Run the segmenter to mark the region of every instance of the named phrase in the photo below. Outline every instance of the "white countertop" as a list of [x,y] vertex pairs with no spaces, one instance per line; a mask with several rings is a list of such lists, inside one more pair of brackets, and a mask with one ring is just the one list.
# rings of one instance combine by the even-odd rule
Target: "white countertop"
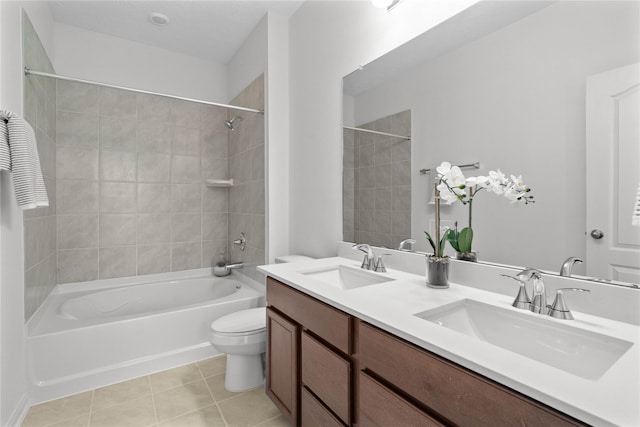
[[[573,311],[575,321],[559,320],[544,316],[551,321],[565,323],[570,322],[570,326],[628,341],[634,344],[600,378],[593,380],[586,379],[518,354],[443,327],[415,316],[417,313],[468,298],[509,309],[514,297],[451,283],[449,290],[431,289],[426,286],[424,276],[391,269],[386,273],[375,273],[389,277],[392,281],[348,290],[331,286],[300,272],[339,264],[359,268],[360,262],[345,258],[336,257],[286,264],[276,264],[258,267],[260,271],[292,287],[421,347],[594,426],[607,426],[611,425],[635,427],[640,426],[640,326]],[[530,316],[543,316],[522,310],[516,310]]]

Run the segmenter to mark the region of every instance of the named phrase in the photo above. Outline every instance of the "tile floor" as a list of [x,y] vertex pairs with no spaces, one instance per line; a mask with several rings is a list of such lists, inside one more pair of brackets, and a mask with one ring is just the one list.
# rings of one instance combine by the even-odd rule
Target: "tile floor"
[[226,358],[222,356],[85,392],[33,406],[29,411],[21,427],[145,427],[149,426],[168,427],[234,427],[238,426],[285,427],[290,426],[266,395],[263,387],[240,393],[232,393],[224,390],[224,375]]

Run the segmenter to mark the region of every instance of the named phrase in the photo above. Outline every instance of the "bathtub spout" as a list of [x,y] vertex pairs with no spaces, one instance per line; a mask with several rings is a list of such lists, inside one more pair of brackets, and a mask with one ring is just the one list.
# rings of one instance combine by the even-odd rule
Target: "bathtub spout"
[[223,277],[228,275],[230,274],[232,269],[244,268],[243,267],[243,263],[241,262],[231,264],[227,264],[223,262],[218,262],[214,267],[214,275],[219,277]]

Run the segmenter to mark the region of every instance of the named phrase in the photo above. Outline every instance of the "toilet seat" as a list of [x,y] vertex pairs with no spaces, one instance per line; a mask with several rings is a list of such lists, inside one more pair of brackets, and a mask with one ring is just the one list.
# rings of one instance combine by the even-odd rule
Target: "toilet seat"
[[245,336],[260,334],[266,330],[266,307],[243,310],[223,316],[212,322],[210,329],[213,334],[225,336],[236,336],[240,335]]

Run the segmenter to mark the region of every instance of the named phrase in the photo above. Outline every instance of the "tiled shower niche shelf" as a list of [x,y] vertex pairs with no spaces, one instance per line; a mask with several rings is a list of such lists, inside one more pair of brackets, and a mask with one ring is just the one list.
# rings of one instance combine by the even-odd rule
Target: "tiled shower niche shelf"
[[207,179],[206,182],[206,186],[209,187],[232,187],[233,185],[233,179],[226,180],[214,179]]

